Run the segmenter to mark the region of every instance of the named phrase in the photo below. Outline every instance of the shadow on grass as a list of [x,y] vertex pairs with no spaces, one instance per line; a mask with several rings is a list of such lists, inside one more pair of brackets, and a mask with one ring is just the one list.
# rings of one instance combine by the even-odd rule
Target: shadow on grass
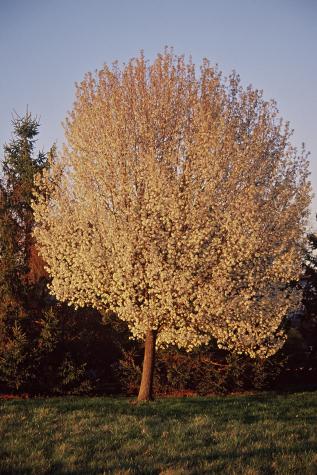
[[[37,427],[36,413],[38,409],[45,409],[50,416],[46,419],[46,411],[39,421],[46,420],[47,427],[42,426],[38,442],[50,464],[50,468],[40,472],[44,475],[84,475],[124,473],[134,475],[157,475],[165,470],[180,467],[195,475],[231,473],[246,473],[248,467],[256,468],[253,473],[317,473],[317,466],[312,467],[313,461],[306,459],[316,453],[317,447],[313,441],[313,428],[317,426],[317,394],[278,395],[270,393],[245,396],[200,398],[162,399],[146,404],[132,404],[130,399],[100,397],[90,398],[76,397],[7,401],[0,404],[1,410],[26,417],[27,423]],[[64,421],[67,429],[62,437],[71,439],[72,451],[84,446],[85,455],[78,450],[79,457],[73,466],[53,458],[55,443],[51,438],[51,431],[57,419]],[[34,475],[34,468],[26,460],[23,468],[2,469],[1,475]],[[79,419],[91,418],[92,432],[85,430],[76,432],[73,425],[78,415]],[[302,471],[288,471],[291,465],[287,465],[287,458],[295,458],[295,463],[302,467]],[[107,421],[118,424],[114,434],[102,427]],[[161,440],[166,430],[171,430],[171,439]],[[117,416],[132,416],[137,423],[122,419]],[[47,443],[45,449],[40,445],[47,434]],[[231,427],[235,432],[236,441],[231,439]],[[128,432],[122,425],[131,423],[131,427]],[[203,422],[201,426],[194,423],[196,417]],[[181,423],[172,435],[176,421]],[[3,451],[1,457],[9,458],[7,451]],[[278,458],[278,471],[272,468]],[[91,461],[94,465],[93,471],[89,469]],[[20,419],[11,417],[14,424]],[[66,421],[73,412],[78,413]],[[268,435],[264,432],[268,426],[269,430]],[[30,448],[34,442],[28,441]],[[142,429],[150,431],[143,434]],[[104,443],[99,444],[101,436]]]
[[[47,471],[41,472],[41,475],[77,475],[112,474],[155,475],[159,475],[162,471],[170,469],[172,475],[174,467],[182,467],[193,475],[223,474],[226,473],[242,473],[243,467],[252,466],[253,462],[259,471],[253,473],[262,473],[266,475],[280,473],[284,473],[281,471],[276,471],[272,464],[278,457],[288,455],[302,456],[306,451],[316,451],[316,445],[312,443],[304,443],[291,448],[287,447],[277,448],[265,447],[254,450],[240,452],[236,451],[230,451],[225,453],[216,451],[212,454],[203,456],[202,457],[183,454],[171,457],[161,463],[161,467],[153,469],[150,462],[148,464],[132,462],[119,462],[111,465],[105,470],[101,464],[92,471],[87,472],[87,467],[76,468],[72,470],[66,469],[62,463],[55,463]],[[29,475],[34,474],[34,469],[28,468],[1,471],[1,475]],[[239,462],[241,471],[237,472],[232,469],[237,461]],[[152,463],[157,464],[156,460],[152,458]],[[308,473],[317,473],[312,471]],[[230,466],[231,470],[227,471]]]

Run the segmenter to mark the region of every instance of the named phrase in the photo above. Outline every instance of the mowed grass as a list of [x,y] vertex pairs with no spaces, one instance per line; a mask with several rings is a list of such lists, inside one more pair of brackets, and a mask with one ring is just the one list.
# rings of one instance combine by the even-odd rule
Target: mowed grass
[[180,475],[191,474],[241,474],[245,475],[266,474],[317,474],[317,392],[285,395],[264,394],[249,396],[237,396],[202,398],[163,399],[147,404],[135,405],[128,399],[99,397],[95,398],[62,398],[0,401],[0,474],[115,474],[119,475],[142,474]]

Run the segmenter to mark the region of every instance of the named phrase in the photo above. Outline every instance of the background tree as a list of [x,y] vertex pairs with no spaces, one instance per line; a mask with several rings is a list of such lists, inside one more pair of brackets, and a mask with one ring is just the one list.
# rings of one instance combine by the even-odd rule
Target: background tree
[[13,128],[13,137],[9,144],[4,145],[4,157],[1,164],[0,193],[0,359],[1,363],[0,378],[15,380],[15,390],[27,376],[28,370],[21,367],[25,366],[27,342],[26,336],[21,327],[22,320],[34,307],[38,281],[45,275],[43,264],[35,249],[32,233],[34,224],[33,213],[31,206],[32,194],[34,186],[34,176],[47,165],[47,156],[41,152],[35,153],[35,146],[39,125],[37,118],[33,118],[28,111],[22,118],[15,114],[12,122]]
[[296,387],[308,387],[315,388],[317,383],[317,253],[317,235],[312,233],[307,236],[306,251],[304,257],[304,266],[302,278],[299,285],[303,290],[302,306],[299,312],[295,313],[289,321],[288,340],[283,350],[288,358],[288,372],[291,377],[288,382]]
[[22,117],[15,115],[12,122],[14,135],[10,143],[4,146],[4,157],[1,164],[0,193],[0,379],[12,383],[17,390],[28,377],[29,371],[27,360],[27,337],[21,326],[22,320],[26,318],[35,301],[35,283],[45,274],[42,262],[35,249],[32,234],[34,222],[31,202],[34,183],[34,176],[46,166],[46,155],[41,152],[36,154],[34,149],[39,126],[38,120],[28,112]]
[[3,291],[11,295],[12,300],[24,300],[23,304],[27,304],[28,284],[37,279],[37,274],[43,272],[43,267],[36,256],[32,234],[34,224],[33,211],[31,205],[35,174],[42,170],[47,165],[47,155],[42,152],[34,153],[34,149],[39,126],[37,118],[33,118],[28,111],[23,117],[15,116],[12,122],[14,135],[10,143],[4,146],[4,158],[2,162],[2,172],[0,182],[0,210],[1,256],[0,291],[2,295],[1,300],[4,304]]
[[308,241],[307,250],[305,257],[305,272],[302,280],[304,289],[303,290],[303,300],[302,300],[304,311],[298,328],[304,339],[305,355],[305,360],[306,380],[311,387],[316,387],[317,381],[317,234],[311,233],[307,237]]
[[305,313],[309,320],[314,321],[317,327],[317,235],[311,232],[307,237],[307,243],[305,257],[305,271],[303,277],[303,285],[304,289],[303,294],[303,304],[305,309]]
[[151,65],[141,55],[120,69],[116,63],[110,68],[106,66],[94,76],[89,73],[78,87],[74,107],[66,122],[67,144],[61,157],[40,180],[41,191],[34,206],[37,225],[35,233],[52,280],[51,291],[61,300],[79,306],[91,305],[98,309],[110,309],[127,322],[134,337],[145,340],[145,352],[139,400],[151,399],[155,347],[173,344],[188,351],[216,337],[219,347],[250,355],[269,356],[282,346],[284,336],[280,327],[284,316],[298,305],[299,292],[286,284],[298,278],[301,268],[301,250],[310,196],[306,156],[304,150],[299,154],[290,144],[291,130],[279,118],[275,103],[264,101],[261,92],[250,87],[243,89],[235,73],[226,80],[205,59],[198,75],[193,64],[165,49]]

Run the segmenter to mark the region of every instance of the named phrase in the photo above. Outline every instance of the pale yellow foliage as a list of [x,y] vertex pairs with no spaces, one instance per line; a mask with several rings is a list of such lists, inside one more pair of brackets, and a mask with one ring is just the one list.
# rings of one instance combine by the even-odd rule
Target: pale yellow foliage
[[174,344],[189,350],[215,337],[220,347],[254,355],[269,356],[279,348],[284,336],[279,329],[284,316],[298,305],[298,292],[286,285],[300,276],[300,253],[310,196],[306,156],[303,151],[299,156],[289,143],[290,130],[279,120],[275,104],[263,100],[262,93],[250,87],[243,91],[236,74],[232,74],[226,81],[205,59],[198,74],[193,64],[166,50],[150,65],[141,55],[120,69],[118,65],[106,66],[94,75],[88,73],[77,89],[76,101],[66,123],[67,144],[61,156],[37,182],[43,192],[37,195],[34,210],[37,225],[35,233],[52,280],[51,289],[58,299],[79,306],[91,305],[99,309],[111,309],[127,322],[134,337],[144,338],[147,328],[157,329],[157,345]]

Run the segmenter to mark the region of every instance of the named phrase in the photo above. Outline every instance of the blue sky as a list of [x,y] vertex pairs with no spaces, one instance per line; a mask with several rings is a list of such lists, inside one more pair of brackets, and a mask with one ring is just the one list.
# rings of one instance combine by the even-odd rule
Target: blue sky
[[[47,149],[55,140],[60,146],[63,141],[63,131],[61,123],[72,104],[75,90],[74,83],[81,80],[86,71],[92,71],[113,60],[126,61],[142,49],[150,60],[166,45],[173,46],[177,54],[193,55],[194,62],[198,63],[206,56],[226,74],[235,68],[240,75],[244,84],[252,83],[256,87],[264,90],[265,97],[276,99],[281,115],[290,122],[295,131],[294,143],[299,146],[303,141],[311,152],[311,167],[313,188],[317,195],[317,53],[317,0],[116,0],[0,0],[0,146],[10,139],[12,110],[23,114],[28,106],[30,111],[40,117],[41,124],[39,146]],[[317,197],[313,200],[312,213],[317,213]]]

